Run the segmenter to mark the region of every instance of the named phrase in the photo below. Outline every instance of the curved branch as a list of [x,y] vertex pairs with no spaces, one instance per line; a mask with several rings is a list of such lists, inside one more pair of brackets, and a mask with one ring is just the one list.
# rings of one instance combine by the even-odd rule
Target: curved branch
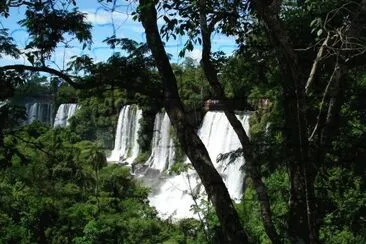
[[[8,65],[6,66],[0,66],[0,70],[15,70],[19,72],[26,71],[24,70],[35,72],[43,72],[51,74],[57,76],[62,79],[76,89],[90,89],[95,88],[104,84],[108,84],[110,83],[94,82],[82,83],[76,82],[72,79],[73,77],[61,71],[51,68],[44,66],[15,65]],[[145,78],[141,76],[135,75],[133,79],[135,81],[131,83],[131,79],[126,81],[122,79],[118,85],[118,88],[129,90],[140,93],[147,96],[157,98],[162,98],[162,93],[161,89],[144,85]],[[104,90],[109,90],[108,88]]]
[[62,79],[73,87],[77,89],[87,89],[95,87],[95,84],[91,83],[83,83],[85,84],[74,82],[72,79],[70,75],[66,74],[61,71],[49,67],[43,66],[39,66],[21,65],[17,64],[19,65],[8,65],[0,67],[0,70],[15,70],[20,72],[24,71],[43,72],[58,76],[58,77]]

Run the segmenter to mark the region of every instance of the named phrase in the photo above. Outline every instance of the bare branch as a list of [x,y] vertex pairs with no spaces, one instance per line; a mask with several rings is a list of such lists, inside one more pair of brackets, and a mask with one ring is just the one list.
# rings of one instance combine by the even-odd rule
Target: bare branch
[[319,63],[323,55],[325,48],[328,44],[329,39],[330,37],[330,33],[328,32],[327,36],[318,51],[316,58],[313,63],[311,71],[305,87],[305,93],[308,94],[309,92],[309,88],[314,80],[315,75],[317,71]]
[[318,114],[317,118],[317,122],[313,130],[313,131],[308,139],[310,141],[312,141],[313,138],[318,129],[322,119],[323,110],[324,108],[325,100],[329,93],[331,85],[333,84],[333,82],[337,77],[337,75],[339,72],[340,67],[339,67],[338,63],[337,63],[326,87],[324,91]]

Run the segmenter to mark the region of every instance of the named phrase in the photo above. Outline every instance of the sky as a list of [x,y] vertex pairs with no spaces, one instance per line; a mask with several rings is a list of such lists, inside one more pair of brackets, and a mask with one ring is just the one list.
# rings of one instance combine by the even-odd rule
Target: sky
[[[126,1],[120,0],[121,5],[116,6],[116,11],[112,12],[108,11],[96,0],[78,0],[77,5],[80,11],[86,14],[87,21],[93,25],[92,33],[93,39],[93,46],[89,49],[82,49],[82,45],[74,41],[69,43],[70,47],[65,48],[65,44],[60,44],[56,50],[48,65],[61,69],[65,68],[67,63],[72,56],[87,54],[96,61],[106,61],[114,52],[118,52],[118,49],[113,50],[102,41],[113,34],[120,38],[129,38],[139,42],[145,42],[145,37],[144,30],[141,23],[133,21],[131,14],[135,10],[135,5]],[[16,44],[20,47],[25,47],[29,39],[26,30],[16,23],[24,17],[24,8],[11,8],[10,17],[6,18],[2,17],[0,19],[1,28],[8,28],[10,36],[15,40]],[[229,56],[236,47],[234,39],[218,34],[213,34],[212,41],[213,51],[224,51]],[[166,44],[166,51],[171,54],[173,63],[179,63],[185,60],[177,55],[183,47],[186,37],[177,37],[177,40],[170,39]],[[17,60],[8,56],[3,56],[0,60],[0,65],[15,64],[29,64],[24,57]],[[199,60],[201,56],[201,46],[195,46],[194,51],[186,53],[186,56]],[[158,24],[163,23],[159,19]]]

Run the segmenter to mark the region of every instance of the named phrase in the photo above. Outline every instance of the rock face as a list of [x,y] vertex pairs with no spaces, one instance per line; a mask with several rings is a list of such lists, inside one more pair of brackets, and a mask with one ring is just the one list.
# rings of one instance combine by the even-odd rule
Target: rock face
[[[133,173],[152,189],[149,199],[151,205],[157,209],[161,217],[166,218],[171,217],[175,219],[190,217],[197,217],[191,210],[192,205],[194,205],[193,197],[204,196],[204,191],[198,176],[192,167],[178,175],[172,173],[171,170],[176,161],[176,149],[173,138],[174,132],[171,126],[169,118],[166,113],[160,113],[156,115],[155,120],[151,154],[145,165],[135,168]],[[207,112],[199,129],[198,134],[208,150],[211,159],[214,163],[217,170],[222,176],[230,194],[233,200],[239,201],[242,195],[244,173],[240,168],[245,163],[244,158],[239,157],[229,164],[229,158],[216,163],[217,157],[221,154],[233,151],[241,147],[239,140],[230,125],[223,112],[215,111]],[[115,147],[107,161],[117,161],[130,163],[136,158],[137,154],[126,155],[128,151],[138,151],[137,137],[139,115],[141,118],[141,114],[137,108],[132,112],[130,106],[124,106],[121,111],[117,128]],[[237,115],[247,132],[249,131],[249,116],[248,112]],[[183,164],[190,165],[189,159],[185,159]]]
[[54,127],[65,127],[69,125],[69,121],[68,121],[75,113],[80,106],[77,104],[61,104],[58,109],[55,118],[54,123]]

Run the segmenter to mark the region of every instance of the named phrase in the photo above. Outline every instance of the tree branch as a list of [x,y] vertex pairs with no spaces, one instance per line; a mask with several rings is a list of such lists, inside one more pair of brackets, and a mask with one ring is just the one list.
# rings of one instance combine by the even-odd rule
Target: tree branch
[[314,80],[315,75],[317,71],[318,66],[321,59],[322,59],[325,48],[328,44],[329,39],[330,37],[330,33],[328,32],[327,36],[319,49],[315,60],[314,61],[305,87],[305,93],[308,94],[309,94],[309,88],[312,84]]
[[[211,60],[211,35],[213,30],[213,26],[209,27],[213,22],[207,25],[206,0],[199,0],[199,6],[200,26],[202,38],[202,54],[201,65],[204,71],[206,77],[214,91],[216,97],[224,102],[224,112],[230,124],[237,135],[243,149],[246,164],[248,173],[253,182],[259,201],[261,209],[263,221],[266,233],[273,243],[280,243],[280,239],[273,224],[272,216],[269,199],[267,193],[265,185],[262,180],[262,176],[259,167],[254,163],[252,147],[249,138],[240,122],[233,111],[229,109],[225,102],[227,99],[223,88],[218,80],[217,71]],[[216,19],[220,19],[219,15]]]
[[[347,72],[349,65],[357,65],[357,61],[364,56],[364,52],[360,52],[358,56],[354,56],[349,59],[344,63],[340,65],[336,73],[335,78],[335,83],[333,87],[333,94],[329,102],[328,110],[324,128],[321,133],[321,143],[324,145],[328,145],[332,140],[339,126],[340,112],[343,103],[344,97],[344,82],[342,82]],[[342,37],[343,35],[347,38],[358,38],[362,32],[364,28],[363,24],[366,18],[366,0],[362,0],[359,4],[357,10],[354,14],[348,30],[344,34],[340,34]]]
[[329,93],[331,85],[332,85],[334,80],[338,80],[339,78],[339,71],[340,67],[339,67],[338,63],[337,63],[332,74],[326,87],[324,91],[322,100],[320,106],[317,118],[317,122],[308,140],[311,142],[315,134],[318,129],[322,119],[322,117],[324,106],[325,100]]
[[239,217],[234,207],[227,189],[220,175],[215,168],[210,158],[206,148],[194,129],[187,120],[182,103],[180,99],[177,86],[177,82],[162,41],[157,24],[157,13],[154,2],[150,0],[139,0],[141,12],[140,18],[146,34],[146,39],[156,63],[159,73],[163,82],[164,106],[173,126],[176,130],[177,136],[184,150],[198,174],[214,207],[222,228],[224,234],[226,238],[226,243],[248,243],[248,236],[242,228]]
[[71,76],[64,73],[55,69],[44,66],[39,66],[19,65],[8,65],[0,67],[0,70],[15,70],[19,72],[27,71],[38,72],[43,72],[58,76],[58,77],[62,79],[73,87],[77,89],[87,89],[94,88],[96,85],[93,83],[83,83],[85,84],[74,82],[71,77]]
[[294,49],[289,35],[280,18],[279,13],[282,0],[269,1],[265,0],[253,0],[253,6],[255,11],[263,22],[269,36],[274,47],[281,72],[282,78],[283,98],[285,131],[284,132],[286,147],[290,184],[289,219],[289,236],[291,242],[318,243],[318,227],[316,223],[315,205],[314,198],[309,199],[309,196],[314,196],[313,188],[314,180],[312,166],[309,162],[306,113],[305,98],[305,88],[306,80],[303,74],[303,67]]

